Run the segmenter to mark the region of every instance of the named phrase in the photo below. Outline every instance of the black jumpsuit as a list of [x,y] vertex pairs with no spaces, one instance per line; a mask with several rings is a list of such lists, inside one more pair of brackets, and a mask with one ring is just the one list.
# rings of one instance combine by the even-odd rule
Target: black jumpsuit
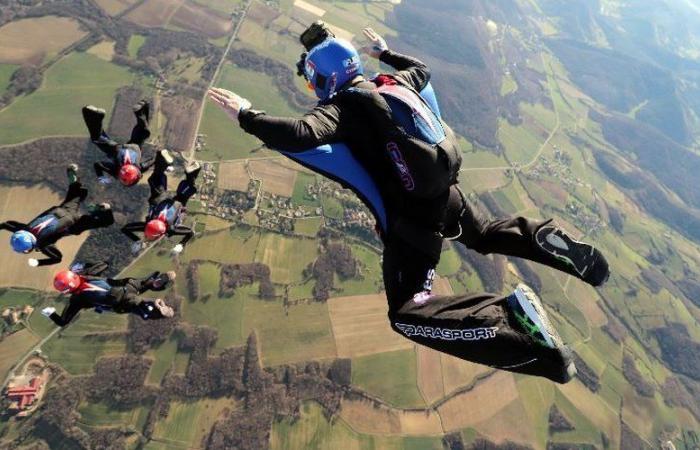
[[71,322],[82,309],[94,309],[99,312],[108,311],[119,313],[130,313],[135,314],[145,320],[163,318],[152,300],[140,299],[139,295],[147,291],[163,291],[168,285],[158,283],[160,272],[155,272],[144,278],[135,278],[113,279],[105,278],[98,276],[108,268],[108,263],[99,263],[87,265],[79,272],[84,281],[79,291],[71,295],[69,302],[60,315],[54,312],[49,317],[53,322],[62,327]]
[[[338,97],[320,104],[300,119],[272,117],[260,111],[246,110],[239,114],[240,126],[272,148],[289,152],[301,151],[327,143],[344,142],[370,174],[380,190],[388,214],[389,228],[384,236],[383,273],[391,324],[395,331],[418,343],[467,360],[506,370],[546,377],[559,382],[567,381],[566,364],[556,350],[535,344],[531,337],[516,330],[504,297],[493,294],[475,294],[444,296],[431,296],[428,302],[413,301],[423,292],[430,290],[442,243],[442,236],[459,236],[456,240],[469,248],[484,254],[495,253],[526,258],[581,277],[573,268],[542,250],[535,242],[535,231],[549,222],[517,217],[489,222],[467,203],[456,185],[437,198],[429,201],[409,198],[401,188],[401,183],[392,177],[395,172],[377,144],[382,138],[367,121],[366,116]],[[392,75],[419,92],[426,87],[430,76],[428,67],[416,59],[387,50],[381,54],[380,60],[398,70]],[[373,89],[375,84],[362,80],[351,83],[354,87]]]
[[120,144],[110,138],[103,127],[103,115],[96,114],[86,108],[83,111],[84,119],[93,142],[109,159],[105,161],[95,162],[94,167],[97,176],[101,177],[106,173],[117,179],[121,167],[125,164],[134,164],[144,173],[154,165],[154,158],[144,160],[142,154],[142,146],[150,136],[149,122],[150,109],[148,103],[142,102],[142,107],[134,112],[137,122],[132,131],[130,141],[126,144]]
[[139,237],[136,233],[144,232],[147,222],[157,218],[163,219],[167,225],[166,235],[170,237],[175,236],[183,236],[180,242],[183,246],[194,236],[194,230],[181,224],[187,202],[198,191],[195,185],[199,170],[187,173],[185,179],[179,183],[175,192],[168,191],[166,170],[168,166],[159,153],[155,159],[154,170],[148,180],[150,189],[149,210],[146,221],[131,222],[121,229],[132,241],[138,241]]
[[0,228],[13,232],[24,230],[33,234],[37,239],[35,250],[43,253],[47,257],[38,261],[40,266],[50,265],[61,262],[62,254],[54,244],[60,239],[69,235],[78,235],[85,231],[98,228],[107,227],[114,223],[114,218],[111,209],[98,209],[88,214],[82,214],[80,206],[87,196],[88,192],[78,180],[70,185],[65,198],[62,203],[43,212],[27,224],[14,221],[8,221],[0,224]]

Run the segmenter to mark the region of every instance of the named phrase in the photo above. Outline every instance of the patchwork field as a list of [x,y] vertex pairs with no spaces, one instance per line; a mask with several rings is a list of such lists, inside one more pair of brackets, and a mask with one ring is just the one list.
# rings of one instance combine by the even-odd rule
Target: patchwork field
[[276,234],[270,233],[262,234],[256,253],[255,261],[268,265],[271,271],[271,278],[274,283],[286,284],[303,281],[302,272],[309,264],[315,260],[318,254],[318,243],[312,239],[307,239],[291,238]]
[[352,365],[352,384],[398,408],[416,408],[425,407],[426,403],[418,389],[417,378],[417,372],[416,353],[414,349],[408,349],[374,354],[353,358]]
[[246,167],[247,163],[244,159],[240,161],[232,161],[222,162],[219,166],[219,171],[217,180],[219,189],[235,190],[236,191],[246,192],[250,178]]
[[391,329],[387,315],[387,306],[385,294],[374,294],[348,297],[332,298],[327,303],[339,357],[353,357],[413,348],[414,344]]
[[96,3],[106,12],[111,15],[116,15],[122,12],[127,8],[135,3],[138,0],[95,0]]
[[223,37],[232,29],[232,22],[227,16],[197,4],[186,2],[175,12],[170,21],[170,25],[200,34],[212,39]]
[[292,196],[297,175],[297,171],[291,169],[275,160],[251,160],[249,163],[249,169],[254,178],[262,181],[262,190],[279,196],[288,197]]
[[86,35],[77,21],[68,18],[52,16],[41,17],[14,21],[0,27],[0,63],[25,64],[40,64],[47,57],[51,57]]
[[494,416],[519,396],[513,375],[509,373],[500,371],[495,373],[477,385],[471,390],[451,398],[439,406],[437,409],[442,419],[442,423],[446,431],[453,431],[473,426]]
[[[0,221],[15,220],[22,222],[28,221],[50,207],[59,204],[62,199],[60,195],[49,188],[37,186],[30,188],[18,186],[8,187],[2,186],[0,190]],[[43,259],[43,255],[37,252],[27,255],[21,255],[13,251],[9,245],[5,244],[0,246],[0,267],[4,268],[0,272],[0,287],[5,286],[25,287],[43,290],[52,290],[52,280],[54,272],[63,267],[62,265],[32,268],[27,265],[27,258]],[[70,236],[60,240],[58,246],[64,256],[64,263],[69,265],[90,233],[85,233],[79,236]],[[3,241],[9,242],[9,235],[3,231]]]
[[132,83],[134,75],[124,67],[118,66],[87,53],[71,53],[49,68],[45,74],[45,81],[37,91],[25,97],[21,97],[0,112],[0,128],[3,132],[0,136],[0,145],[12,144],[43,136],[83,136],[86,132],[80,112],[81,107],[87,104],[98,104],[110,111],[118,88]]
[[126,18],[133,22],[146,27],[160,27],[166,25],[170,20],[178,9],[184,4],[185,0],[147,0],[127,15]]

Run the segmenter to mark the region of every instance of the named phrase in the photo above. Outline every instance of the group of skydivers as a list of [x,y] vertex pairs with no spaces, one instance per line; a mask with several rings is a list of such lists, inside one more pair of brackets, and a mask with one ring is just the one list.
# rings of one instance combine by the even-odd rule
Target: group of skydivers
[[[363,31],[370,43],[362,52],[394,68],[394,72],[366,78],[358,50],[350,42],[337,38],[320,20],[309,27],[299,39],[306,50],[298,64],[299,73],[319,98],[317,106],[300,118],[274,117],[251,108],[249,101],[229,91],[212,87],[208,97],[246,131],[263,141],[267,146],[293,156],[326,144],[345,143],[353,155],[353,165],[322,170],[309,166],[356,192],[376,215],[387,219],[377,230],[384,244],[382,267],[392,329],[407,338],[450,355],[503,370],[545,377],[560,383],[568,382],[576,373],[571,352],[552,325],[537,294],[523,283],[508,295],[486,294],[435,295],[431,288],[444,240],[452,240],[485,255],[493,253],[525,258],[568,273],[595,287],[603,284],[610,274],[603,254],[589,244],[576,241],[552,222],[519,217],[488,221],[468,201],[457,184],[461,159],[456,139],[439,114],[437,106],[426,101],[422,93],[429,87],[430,71],[420,60],[389,50],[384,39],[368,28]],[[121,229],[135,242],[133,251],[140,251],[143,244],[135,233],[143,231],[146,241],[179,234],[184,239],[172,250],[179,254],[194,232],[181,224],[186,202],[196,192],[195,181],[200,169],[196,162],[186,165],[185,178],[174,193],[167,191],[167,174],[172,170],[173,158],[163,149],[150,161],[141,156],[141,147],[148,138],[149,104],[141,101],[134,109],[137,121],[128,144],[118,144],[105,133],[102,126],[105,111],[88,105],[82,111],[92,142],[110,158],[94,166],[101,183],[109,183],[114,176],[127,186],[135,185],[147,170],[154,169],[148,181],[151,191],[147,221],[128,224]],[[98,276],[106,269],[106,264],[76,265],[55,275],[54,287],[71,297],[70,303],[59,316],[52,307],[41,311],[59,325],[65,325],[83,308],[137,314],[146,320],[173,316],[173,310],[161,300],[140,299],[141,293],[166,289],[176,274],[156,272],[142,279],[111,279]],[[64,203],[43,213],[29,223],[5,222],[0,228],[12,231],[12,247],[19,252],[41,251],[48,257],[40,261],[30,259],[31,266],[59,263],[61,258],[54,244],[60,237],[111,225],[114,221],[109,204],[97,205],[81,216],[80,205],[87,193],[78,180],[76,166],[68,167],[69,189]],[[382,198],[382,212],[364,196],[370,187],[352,181],[346,174],[359,171],[368,174],[367,180]]]
[[[201,167],[195,162],[185,166],[185,176],[174,193],[167,190],[168,173],[172,172],[174,160],[167,150],[162,150],[149,160],[143,157],[142,146],[150,136],[149,126],[150,106],[144,99],[133,108],[137,122],[132,131],[131,139],[124,145],[115,141],[103,130],[104,110],[88,105],[81,110],[92,142],[107,156],[107,160],[95,163],[94,167],[99,183],[107,185],[116,177],[125,187],[134,186],[148,170],[153,170],[148,180],[150,189],[149,210],[145,221],[128,223],[121,230],[133,241],[132,252],[139,253],[145,244],[136,233],[143,233],[145,241],[154,241],[166,236],[183,236],[172,251],[179,254],[194,234],[192,229],[182,224],[187,202],[196,192],[195,182]],[[60,271],[54,276],[53,285],[61,294],[70,294],[70,302],[59,315],[53,307],[44,308],[41,313],[60,326],[66,326],[81,309],[93,308],[99,312],[135,313],[144,319],[156,319],[174,316],[174,310],[161,299],[143,299],[139,296],[147,291],[163,291],[175,279],[175,272],[155,272],[142,279],[132,278],[116,279],[101,277],[108,267],[106,263],[75,263],[67,270]],[[61,204],[48,209],[27,223],[8,221],[0,224],[0,228],[12,232],[10,243],[15,252],[27,254],[36,251],[46,256],[40,260],[31,258],[27,261],[31,267],[51,265],[62,262],[62,255],[56,246],[57,240],[69,235],[78,235],[89,230],[111,226],[114,222],[112,207],[106,203],[88,206],[84,214],[81,207],[89,192],[80,182],[77,165],[72,164],[67,167],[69,186],[66,196]]]

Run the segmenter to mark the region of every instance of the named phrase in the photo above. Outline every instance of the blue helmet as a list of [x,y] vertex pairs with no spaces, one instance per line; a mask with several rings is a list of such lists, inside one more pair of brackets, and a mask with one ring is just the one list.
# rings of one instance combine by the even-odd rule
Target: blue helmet
[[25,230],[21,230],[12,234],[11,238],[10,243],[14,251],[20,253],[27,253],[33,250],[35,246],[37,241],[35,236],[31,233]]
[[358,52],[352,44],[342,39],[332,38],[324,41],[311,49],[305,59],[304,72],[306,78],[311,84],[318,98],[322,100],[326,100],[336,93],[338,89],[357,76],[365,73]]

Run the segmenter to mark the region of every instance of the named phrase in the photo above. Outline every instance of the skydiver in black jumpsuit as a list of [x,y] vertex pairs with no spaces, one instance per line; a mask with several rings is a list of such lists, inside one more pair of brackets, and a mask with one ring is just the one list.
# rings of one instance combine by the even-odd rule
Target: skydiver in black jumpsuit
[[114,222],[113,213],[109,204],[104,203],[91,207],[87,214],[82,214],[81,205],[88,193],[87,189],[82,186],[77,175],[78,166],[74,164],[67,169],[70,184],[65,198],[61,204],[48,209],[40,214],[28,223],[24,223],[11,220],[0,224],[0,230],[7,230],[14,233],[23,232],[30,233],[35,239],[35,243],[32,249],[26,252],[39,251],[47,257],[40,260],[29,258],[29,265],[33,267],[56,264],[62,261],[63,255],[55,245],[57,241],[66,236],[73,235],[78,235],[88,230],[111,226]]
[[162,273],[154,272],[145,278],[131,278],[115,279],[99,277],[108,267],[107,262],[92,264],[76,264],[69,270],[59,272],[54,279],[54,285],[56,289],[65,294],[70,294],[69,302],[59,316],[53,306],[42,309],[42,314],[50,319],[59,326],[63,327],[69,324],[82,309],[94,309],[99,313],[106,311],[122,314],[129,313],[137,315],[145,320],[158,319],[172,317],[175,312],[161,299],[143,299],[139,296],[147,291],[164,291],[175,278],[175,272]]
[[121,230],[135,243],[133,248],[134,252],[140,251],[144,244],[136,233],[143,233],[146,240],[154,240],[164,236],[182,236],[180,242],[173,248],[173,252],[178,253],[182,252],[186,244],[194,235],[194,231],[189,227],[182,224],[185,215],[187,201],[197,192],[196,180],[201,168],[198,162],[189,163],[185,169],[185,179],[179,183],[175,192],[168,191],[167,171],[170,163],[159,153],[156,157],[153,174],[149,177],[148,182],[150,188],[149,211],[145,221],[132,222],[124,226]]
[[154,158],[143,159],[142,146],[151,135],[148,123],[150,116],[150,104],[145,100],[141,100],[134,108],[134,116],[136,116],[136,124],[131,132],[131,138],[127,144],[120,144],[111,138],[104,129],[103,124],[106,110],[90,105],[82,109],[83,117],[92,141],[110,160],[96,162],[94,168],[100,183],[105,184],[111,183],[110,176],[120,180],[125,186],[131,186],[137,183],[143,174],[154,165]]
[[[389,220],[388,230],[384,233],[383,273],[392,329],[416,342],[463,359],[505,370],[544,377],[560,383],[568,382],[575,373],[571,352],[563,343],[549,321],[537,295],[522,284],[511,295],[475,294],[444,296],[431,294],[432,282],[439,259],[443,238],[452,239],[484,255],[493,253],[524,258],[561,270],[594,286],[602,284],[608,278],[608,265],[602,254],[592,246],[575,241],[550,220],[541,221],[523,217],[489,220],[483,217],[468,203],[456,184],[432,200],[417,199],[406,194],[384,149],[376,144],[383,138],[364,111],[355,109],[338,95],[325,99],[300,119],[277,117],[250,108],[250,102],[229,91],[211,89],[209,97],[239,123],[242,129],[258,138],[271,148],[288,152],[299,152],[328,143],[345,142],[374,180],[382,195]],[[384,41],[371,30],[365,30],[366,34],[375,45],[366,51],[397,71],[390,76],[420,92],[425,88],[430,78],[429,67],[416,59],[389,50]],[[351,87],[372,90],[378,86],[357,75],[345,84],[338,83],[338,92]],[[305,47],[309,50],[326,41],[317,41]],[[350,56],[344,63],[347,68],[355,60]],[[306,74],[313,73],[307,63]],[[338,80],[335,76],[326,83]]]

